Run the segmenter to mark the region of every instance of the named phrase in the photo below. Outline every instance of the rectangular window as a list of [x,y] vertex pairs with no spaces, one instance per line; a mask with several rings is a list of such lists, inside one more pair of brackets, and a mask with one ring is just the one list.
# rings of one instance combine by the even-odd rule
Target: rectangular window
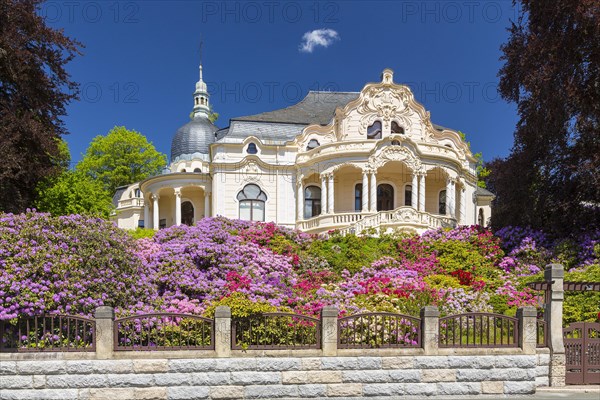
[[405,200],[404,205],[407,206],[412,206],[412,185],[406,185],[405,188]]
[[143,220],[139,220],[138,223],[138,227],[140,228],[144,228],[145,226],[145,221]]
[[355,185],[355,211],[361,211],[362,209],[362,193],[363,189],[362,187],[362,183],[360,183]]

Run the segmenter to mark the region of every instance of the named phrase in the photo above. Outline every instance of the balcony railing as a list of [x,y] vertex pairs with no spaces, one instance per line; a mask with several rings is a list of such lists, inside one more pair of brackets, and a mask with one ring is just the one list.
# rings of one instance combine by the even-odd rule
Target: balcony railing
[[143,207],[144,205],[144,199],[142,198],[129,198],[131,199],[120,200],[118,203],[118,208],[131,207]]
[[384,228],[409,227],[417,229],[433,229],[443,227],[455,227],[457,223],[456,219],[442,215],[436,215],[426,212],[420,211],[408,206],[403,206],[395,209],[373,213],[350,212],[331,214],[323,214],[310,219],[298,222],[298,228],[305,231],[321,232],[332,229],[340,229],[342,234],[354,233],[359,234],[363,231],[370,228],[379,229]]

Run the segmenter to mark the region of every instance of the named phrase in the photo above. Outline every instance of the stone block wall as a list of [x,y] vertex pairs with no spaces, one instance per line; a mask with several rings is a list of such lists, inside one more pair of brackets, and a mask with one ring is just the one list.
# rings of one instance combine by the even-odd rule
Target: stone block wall
[[536,386],[547,385],[549,354],[506,354],[500,355],[395,356],[383,357],[292,357],[286,358],[264,357],[241,358],[84,360],[0,360],[0,398],[5,400],[14,399],[87,399],[91,400],[148,399],[259,399],[395,397],[407,395],[424,396],[458,396],[484,394],[529,394],[535,392]]

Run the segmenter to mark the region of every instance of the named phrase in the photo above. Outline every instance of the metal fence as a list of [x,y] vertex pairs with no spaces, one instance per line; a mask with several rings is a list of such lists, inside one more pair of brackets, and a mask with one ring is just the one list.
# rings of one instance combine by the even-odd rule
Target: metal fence
[[352,315],[338,319],[338,348],[382,348],[405,347],[420,347],[421,343],[421,319],[400,314],[380,312],[378,313],[367,313]]
[[214,320],[196,315],[172,313],[156,313],[131,316],[114,320],[114,351],[182,350],[214,350]]
[[243,349],[321,349],[321,319],[290,313],[264,313],[241,318],[232,318],[232,349],[236,350]]
[[536,326],[536,347],[546,347],[548,346],[547,339],[547,322],[541,319],[537,319]]
[[46,352],[50,351],[61,352],[95,352],[95,344],[96,322],[92,319],[69,315],[44,315],[18,319],[14,324],[9,321],[0,321],[0,352]]
[[439,319],[439,347],[518,347],[518,319],[502,315],[489,313],[469,313],[447,316]]

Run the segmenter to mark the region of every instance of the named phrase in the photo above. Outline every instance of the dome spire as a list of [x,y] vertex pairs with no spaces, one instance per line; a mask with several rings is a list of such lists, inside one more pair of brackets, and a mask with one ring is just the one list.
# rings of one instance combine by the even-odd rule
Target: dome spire
[[199,80],[196,84],[196,89],[194,93],[194,99],[193,118],[208,118],[210,113],[209,100],[209,95],[207,90],[207,86],[203,79],[202,52],[203,41],[201,37],[199,48],[200,55],[199,74]]

